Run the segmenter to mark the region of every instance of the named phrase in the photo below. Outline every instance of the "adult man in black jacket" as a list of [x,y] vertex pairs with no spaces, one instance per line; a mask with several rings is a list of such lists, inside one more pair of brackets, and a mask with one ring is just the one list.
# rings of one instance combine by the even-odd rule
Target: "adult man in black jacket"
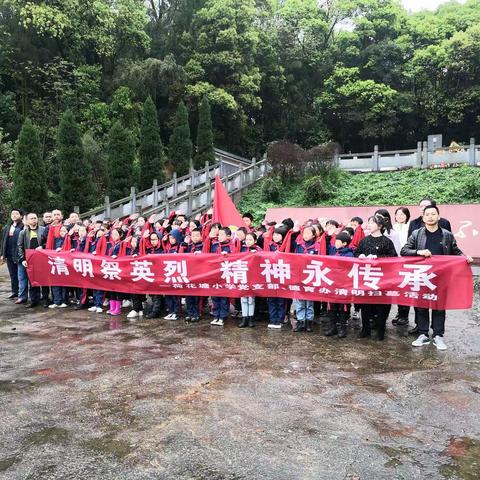
[[18,297],[18,288],[19,290],[18,280],[17,246],[19,234],[23,228],[22,217],[22,212],[17,209],[12,209],[10,217],[11,217],[11,221],[5,225],[5,226],[2,230],[0,238],[0,264],[6,260],[11,282],[11,294],[8,298],[12,299]]
[[[18,250],[19,292],[20,298],[27,300],[29,282],[26,267],[27,269],[26,250],[41,248],[45,245],[42,240],[44,236],[44,227],[38,225],[38,216],[34,213],[28,213],[26,221],[27,224],[21,232],[18,239]],[[36,307],[40,301],[40,287],[32,287],[30,284],[30,297],[31,303],[26,307],[29,308]]]
[[[416,230],[424,226],[423,217],[423,212],[426,207],[431,205],[436,207],[436,201],[429,198],[423,198],[419,204],[420,211],[421,215],[417,218],[410,221],[409,225],[408,234],[408,238]],[[438,223],[439,227],[447,230],[451,232],[452,231],[450,222],[446,219],[440,218]]]
[[[425,226],[414,231],[401,251],[401,256],[421,256],[428,258],[434,255],[464,255],[462,251],[458,248],[455,238],[451,232],[439,226],[440,217],[438,207],[430,205],[425,207],[422,218]],[[422,346],[430,343],[429,333],[430,321],[429,309],[415,307],[416,318],[419,337],[411,344],[414,346]],[[445,327],[445,310],[432,310],[431,316],[432,318],[433,340],[434,345],[440,350],[447,350],[443,338]],[[469,264],[474,261],[470,256],[466,256],[466,260]]]

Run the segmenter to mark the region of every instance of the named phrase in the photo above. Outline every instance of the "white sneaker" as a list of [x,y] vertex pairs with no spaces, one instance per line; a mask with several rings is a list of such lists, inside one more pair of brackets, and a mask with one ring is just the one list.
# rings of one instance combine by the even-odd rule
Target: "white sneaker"
[[109,305],[109,300],[105,300],[103,303],[104,308],[105,307],[108,307]]
[[170,316],[169,320],[177,320],[177,315],[173,313],[173,314],[170,315],[169,318]]
[[127,316],[128,319],[136,318],[140,315],[139,314],[137,311],[133,310],[127,315]]
[[95,313],[103,313],[103,309],[99,307],[96,307],[95,309]]
[[69,306],[67,304],[63,303],[57,307],[62,308],[66,308]]
[[416,340],[412,342],[412,346],[419,347],[430,344],[430,340],[429,337],[423,334],[421,334]]
[[48,306],[48,308],[53,309],[58,308],[59,306],[55,304],[52,304]]
[[218,325],[219,319],[214,319],[209,323],[212,325]]
[[97,308],[96,306],[93,306],[87,309],[89,312],[96,312]]
[[446,350],[447,348],[446,344],[444,342],[443,337],[436,335],[433,339],[433,343],[439,351],[440,350]]
[[224,320],[222,319],[218,319],[218,320],[216,324],[216,325],[220,326],[224,326]]
[[132,306],[131,301],[127,300],[123,300],[122,304],[122,308],[127,308]]
[[276,329],[280,329],[282,328],[281,324],[268,324],[267,328]]
[[169,314],[168,314],[163,318],[166,320],[170,320],[172,315],[171,313]]

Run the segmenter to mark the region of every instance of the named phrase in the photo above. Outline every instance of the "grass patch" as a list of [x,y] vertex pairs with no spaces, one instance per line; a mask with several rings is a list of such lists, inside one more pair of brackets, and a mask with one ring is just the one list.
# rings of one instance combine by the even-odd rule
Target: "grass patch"
[[[417,169],[389,172],[354,174],[334,170],[325,176],[311,177],[284,181],[274,178],[279,185],[278,196],[275,191],[275,202],[266,193],[273,188],[264,189],[264,183],[272,182],[271,178],[263,179],[252,187],[240,200],[237,208],[242,212],[251,211],[257,222],[263,220],[267,208],[284,207],[394,205],[408,205],[417,204],[422,197],[428,196],[433,198],[439,203],[480,203],[480,167],[463,166],[452,168],[442,168],[423,170]],[[315,186],[323,183],[329,187],[321,191],[321,195],[315,195]]]

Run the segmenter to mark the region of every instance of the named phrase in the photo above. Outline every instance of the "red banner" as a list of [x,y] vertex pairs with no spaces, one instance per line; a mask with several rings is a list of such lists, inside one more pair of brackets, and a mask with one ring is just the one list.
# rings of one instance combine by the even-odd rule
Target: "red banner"
[[473,279],[471,271],[464,257],[454,256],[439,256],[426,259],[419,257],[402,257],[383,259],[357,259],[328,256],[301,255],[272,252],[243,253],[226,255],[214,254],[170,254],[115,258],[79,253],[67,253],[48,250],[27,251],[28,275],[33,286],[63,286],[131,293],[163,294],[181,296],[218,296],[235,297],[250,296],[292,298],[339,303],[387,303],[408,305],[438,309],[463,309],[471,307],[473,298]]
[[[440,204],[439,207],[441,217],[450,220],[452,231],[460,248],[464,253],[480,259],[480,204],[456,204],[450,205]],[[275,221],[280,222],[285,218],[289,217],[302,223],[309,219],[319,218],[334,219],[345,224],[354,216],[359,216],[363,218],[365,223],[369,216],[373,215],[378,208],[386,208],[394,219],[394,213],[397,207],[387,206],[372,206],[360,207],[356,207],[316,207],[294,208],[271,208],[267,210],[265,217],[265,221]],[[410,209],[412,219],[417,218],[420,214],[418,205],[416,206],[406,206]]]

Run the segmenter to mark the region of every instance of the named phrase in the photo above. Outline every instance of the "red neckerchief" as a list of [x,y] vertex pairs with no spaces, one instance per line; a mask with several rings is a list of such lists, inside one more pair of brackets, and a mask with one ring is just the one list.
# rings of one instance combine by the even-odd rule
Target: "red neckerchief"
[[60,230],[62,226],[62,222],[54,226],[50,224],[47,237],[46,248],[51,250],[54,249],[55,245],[55,239],[60,237]]

